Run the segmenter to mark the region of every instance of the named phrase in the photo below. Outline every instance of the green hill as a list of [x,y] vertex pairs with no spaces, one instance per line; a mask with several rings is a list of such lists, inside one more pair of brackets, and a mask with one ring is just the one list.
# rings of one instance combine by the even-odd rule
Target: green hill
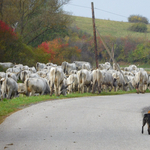
[[[147,29],[147,33],[142,33],[129,31],[128,28],[133,24],[131,23],[125,22],[113,21],[109,20],[95,19],[95,22],[97,29],[101,35],[109,35],[117,37],[123,37],[127,36],[138,37],[142,37],[146,39],[149,39],[150,41],[150,25],[147,25],[148,31]],[[82,30],[85,31],[90,34],[93,35],[93,29],[92,18],[80,17],[76,16],[72,16],[75,21],[74,21],[73,25],[75,25]]]

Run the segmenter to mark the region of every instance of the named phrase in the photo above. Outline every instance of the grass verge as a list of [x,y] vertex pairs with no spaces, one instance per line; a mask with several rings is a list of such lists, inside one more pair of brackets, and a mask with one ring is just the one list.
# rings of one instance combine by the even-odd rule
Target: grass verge
[[100,94],[95,93],[95,94],[90,93],[86,93],[82,94],[78,93],[69,94],[66,96],[62,96],[62,95],[58,97],[53,95],[53,96],[50,97],[49,95],[35,96],[28,97],[21,95],[20,97],[14,98],[10,100],[5,99],[2,101],[0,101],[0,123],[2,123],[5,118],[14,112],[15,112],[24,108],[33,104],[34,104],[44,101],[54,100],[70,98],[82,97],[93,96],[97,96],[112,95],[127,94],[131,93],[135,93],[136,91],[134,90],[132,91],[126,91],[128,92],[123,91],[113,92],[114,91],[110,92],[106,93],[107,92],[103,92]]

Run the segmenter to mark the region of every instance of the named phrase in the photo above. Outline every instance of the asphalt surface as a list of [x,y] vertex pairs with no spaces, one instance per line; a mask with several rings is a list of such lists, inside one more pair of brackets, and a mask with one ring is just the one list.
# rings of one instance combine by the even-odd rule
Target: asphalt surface
[[89,97],[68,99],[60,100],[56,100],[40,103],[26,108],[17,112],[6,118],[6,119],[0,126],[0,150],[6,149],[7,150],[150,150],[150,136],[147,132],[147,124],[144,129],[144,134],[141,134],[142,120],[142,113],[147,112],[147,109],[150,105],[150,94],[126,94],[128,95],[109,96],[105,96]]

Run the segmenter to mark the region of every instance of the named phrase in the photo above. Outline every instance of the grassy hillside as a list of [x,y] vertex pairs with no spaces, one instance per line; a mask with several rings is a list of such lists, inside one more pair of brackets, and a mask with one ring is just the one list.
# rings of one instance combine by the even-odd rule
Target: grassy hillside
[[[123,37],[127,36],[138,37],[142,37],[146,39],[149,39],[150,41],[150,25],[147,25],[148,29],[147,33],[132,32],[127,29],[132,25],[132,23],[124,22],[113,21],[107,20],[97,19],[95,20],[96,26],[101,35],[109,35],[117,37]],[[81,17],[73,16],[72,16],[75,21],[73,24],[73,25],[77,25],[76,26],[84,31],[93,35],[93,29],[92,18]]]

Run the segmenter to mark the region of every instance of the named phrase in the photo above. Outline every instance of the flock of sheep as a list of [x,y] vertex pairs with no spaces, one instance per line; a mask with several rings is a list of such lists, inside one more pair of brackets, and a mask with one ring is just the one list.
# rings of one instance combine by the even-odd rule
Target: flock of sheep
[[[30,67],[26,65],[20,64],[15,65],[11,63],[0,63],[0,66],[9,68],[4,72],[0,72],[0,95],[1,99],[5,98],[10,99],[10,98],[18,96],[20,93],[29,96],[37,94],[41,94],[42,95],[47,94],[51,95],[54,94],[59,96],[61,94],[65,95],[68,93],[77,92],[77,91],[82,93],[86,92],[90,92],[94,93],[96,92],[101,93],[101,91],[110,91],[113,89],[114,91],[123,90],[127,91],[132,88],[136,89],[137,93],[145,93],[146,89],[150,89],[150,81],[148,73],[142,68],[139,68],[135,65],[130,65],[129,67],[121,68],[121,72],[119,71],[117,66],[114,63],[112,67],[109,62],[102,63],[104,64],[99,64],[99,68],[95,69],[92,68],[90,62],[78,61],[74,61],[73,63],[63,62],[59,67],[57,64],[49,63],[46,64],[37,62],[35,67]],[[19,80],[23,83],[18,83]]]

